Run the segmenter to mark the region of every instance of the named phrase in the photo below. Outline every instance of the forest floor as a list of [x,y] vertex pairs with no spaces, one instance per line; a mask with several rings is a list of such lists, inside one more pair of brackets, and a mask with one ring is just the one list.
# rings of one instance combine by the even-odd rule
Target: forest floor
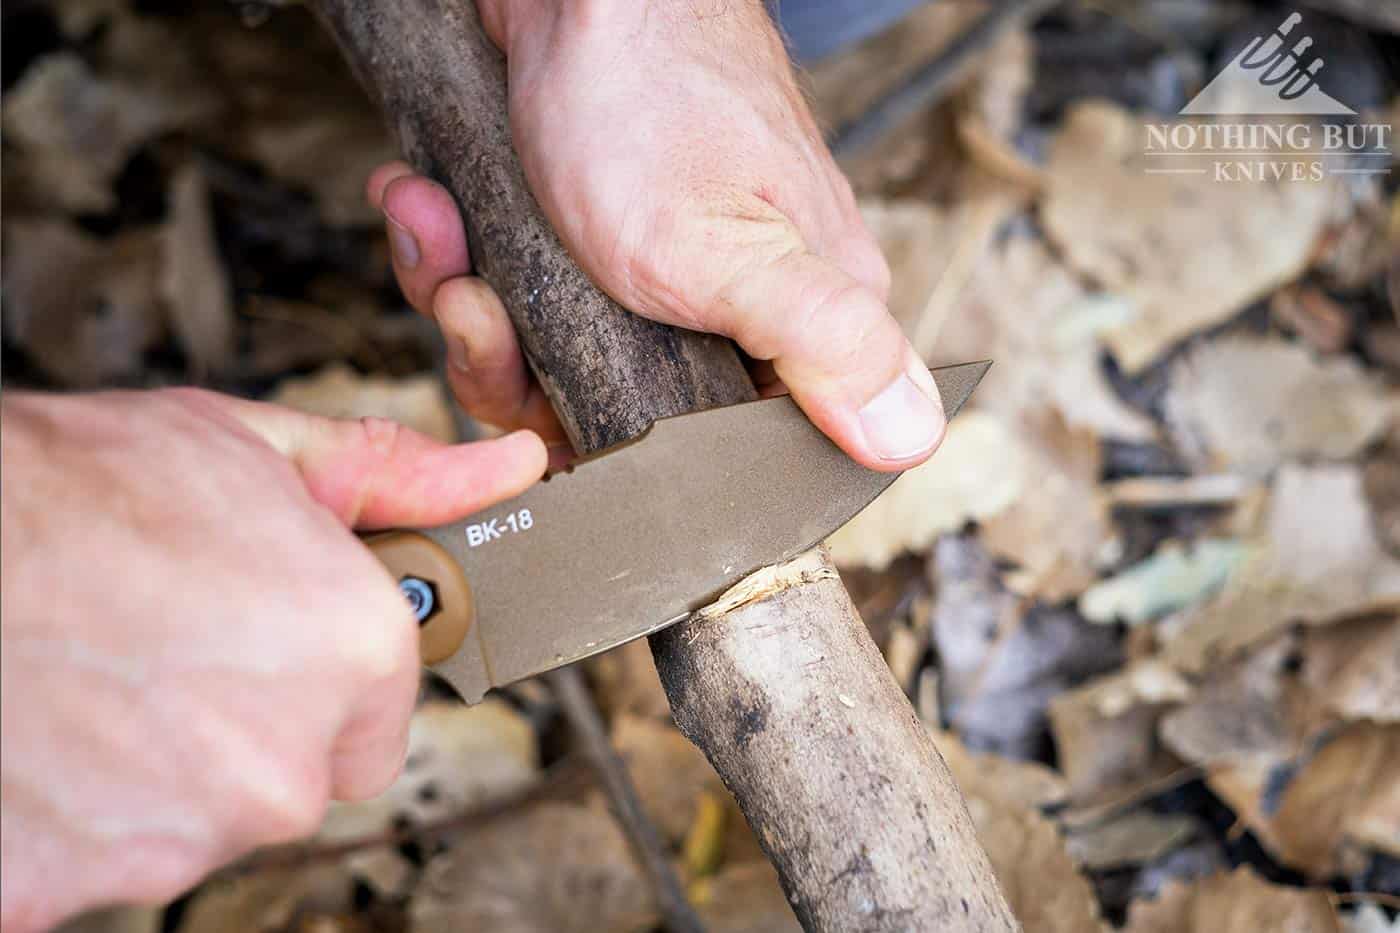
[[[1027,930],[1381,932],[1400,929],[1400,247],[1395,156],[1328,151],[1321,122],[1289,116],[1318,130],[1268,158],[1284,177],[1151,171],[1213,158],[1170,135],[1182,107],[1218,73],[1232,95],[1227,63],[1253,36],[1268,36],[1290,10],[1270,4],[1085,0],[999,36],[939,102],[843,160],[894,271],[891,308],[931,365],[989,358],[996,363],[938,452],[828,542],[866,622],[961,784],[982,841]],[[7,4],[3,16],[3,385],[63,389],[195,383],[332,415],[388,415],[446,440],[475,432],[444,395],[435,327],[407,309],[393,284],[380,217],[362,201],[369,170],[397,155],[380,119],[304,8],[71,0]],[[655,899],[546,685],[530,680],[467,709],[436,684],[426,685],[405,774],[383,798],[334,808],[315,840],[251,857],[168,907],[103,912],[73,926],[94,931],[357,933],[462,929],[619,933],[659,928]],[[707,929],[729,933],[796,928],[784,896],[736,806],[702,756],[674,729],[644,641],[587,663],[591,691]],[[1315,0],[1300,27],[1327,56],[1318,84],[1357,113],[1333,125],[1390,127],[1400,118],[1400,24],[1379,6]],[[845,126],[981,15],[977,4],[933,4],[893,30],[804,74],[822,125]],[[1150,150],[1148,124],[1189,154],[1176,163]]]

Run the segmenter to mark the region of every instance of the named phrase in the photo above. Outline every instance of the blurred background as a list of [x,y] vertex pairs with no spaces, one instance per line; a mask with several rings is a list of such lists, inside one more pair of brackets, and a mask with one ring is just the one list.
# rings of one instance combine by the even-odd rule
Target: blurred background
[[[782,8],[807,89],[894,269],[892,309],[929,362],[997,361],[933,462],[908,475],[829,543],[866,622],[961,784],[998,875],[1027,930],[1385,931],[1400,925],[1400,441],[1394,418],[1400,363],[1400,217],[1392,131],[1400,113],[1400,5],[1349,0],[1300,0],[1298,5],[1197,0],[1068,0],[1062,3],[896,3],[890,16],[858,3],[836,21]],[[442,392],[435,326],[408,310],[393,283],[380,217],[361,198],[369,170],[397,154],[379,118],[305,8],[254,3],[14,0],[3,7],[3,386],[65,390],[194,383],[333,415],[384,414],[446,440],[473,434]],[[382,799],[333,809],[318,838],[238,864],[166,908],[109,911],[74,924],[93,931],[643,931],[659,928],[656,904],[549,688],[527,681],[470,710],[428,684],[404,776]],[[701,755],[675,731],[644,641],[588,662],[589,688],[708,930],[771,931],[797,927],[745,821]],[[1217,168],[1218,157],[1147,154],[1147,125],[1176,126],[1179,111],[1219,73],[1229,100],[1232,58],[1295,11],[1324,66],[1315,82],[1356,114],[1326,119],[1373,134],[1359,151],[1318,153],[1322,132],[1263,161],[1323,167],[1303,180]]]

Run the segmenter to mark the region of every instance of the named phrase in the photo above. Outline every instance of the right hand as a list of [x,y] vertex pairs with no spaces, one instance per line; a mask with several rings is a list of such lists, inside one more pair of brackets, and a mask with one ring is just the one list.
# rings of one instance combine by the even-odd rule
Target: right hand
[[57,397],[6,391],[0,399],[5,481],[0,487],[0,858],[0,926],[13,933],[49,927],[69,914],[101,903],[168,900],[215,867],[254,847],[314,833],[329,798],[363,798],[385,788],[400,768],[420,673],[417,626],[393,578],[349,529],[440,524],[521,492],[543,472],[546,452],[537,437],[524,432],[481,443],[447,446],[382,419],[336,421],[193,389]]

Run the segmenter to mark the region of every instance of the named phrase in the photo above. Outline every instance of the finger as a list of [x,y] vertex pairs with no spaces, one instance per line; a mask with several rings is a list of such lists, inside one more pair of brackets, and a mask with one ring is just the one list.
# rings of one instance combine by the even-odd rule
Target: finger
[[419,665],[416,631],[411,640],[411,653],[390,678],[375,685],[362,695],[350,718],[333,743],[331,754],[331,796],[338,800],[360,800],[375,796],[387,789],[400,773],[407,752],[410,721],[419,685]]
[[379,166],[371,173],[366,182],[366,199],[375,210],[383,211],[383,195],[385,190],[391,182],[399,178],[416,174],[413,168],[407,163],[401,160],[395,160]]
[[813,422],[858,461],[876,470],[904,470],[928,458],[941,440],[947,424],[934,382],[876,293],[830,261],[799,248],[778,253],[771,260],[749,267],[724,289],[716,306],[723,309],[719,326],[755,358],[772,360],[775,372]]
[[513,326],[498,296],[483,279],[463,276],[444,283],[435,296],[432,309],[442,331],[447,350],[449,382],[458,401],[467,412],[479,420],[506,430],[525,428],[536,432],[547,444],[556,445],[565,441],[565,435],[544,393],[529,374]]
[[433,294],[444,281],[468,273],[470,261],[463,222],[455,201],[447,190],[435,182],[414,174],[394,174],[396,167],[387,167],[371,176],[370,195],[374,201],[375,187],[379,185],[378,205],[386,217],[386,229],[396,278],[408,302],[421,313],[430,314]]
[[212,395],[226,411],[296,464],[310,494],[348,525],[361,528],[435,525],[454,521],[523,492],[543,474],[547,461],[546,447],[538,436],[523,430],[495,439],[449,446],[385,418],[350,420],[321,418],[278,406]]

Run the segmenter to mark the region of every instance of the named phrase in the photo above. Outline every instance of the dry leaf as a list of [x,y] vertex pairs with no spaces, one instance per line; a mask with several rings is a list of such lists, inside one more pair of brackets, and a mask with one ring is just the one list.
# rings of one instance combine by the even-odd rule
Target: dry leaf
[[1068,798],[1068,785],[1064,778],[1055,771],[1036,762],[1013,759],[994,754],[972,753],[954,732],[931,728],[935,743],[960,788],[979,787],[988,796],[994,796],[1001,801],[1031,810],[1042,810],[1063,804]]
[[1350,873],[1366,862],[1359,850],[1378,850],[1400,857],[1400,725],[1381,726],[1363,722],[1351,725],[1334,736],[1324,736],[1318,746],[1291,761],[1279,761],[1271,766],[1256,763],[1214,769],[1208,777],[1213,790],[1232,807],[1271,853],[1283,863],[1320,879]]
[[1119,663],[1116,639],[1104,629],[1086,624],[1068,612],[1047,607],[1026,607],[1018,597],[1002,588],[993,558],[971,536],[949,536],[939,540],[934,553],[937,592],[929,628],[940,659],[941,703],[951,724],[971,746],[1021,758],[1034,757],[1043,741],[1047,703],[1071,682]]
[[692,885],[688,893],[705,930],[711,933],[800,933],[801,928],[781,887],[777,874],[767,861],[759,860],[736,864]]
[[937,456],[901,476],[876,500],[828,539],[832,558],[840,567],[866,567],[882,570],[904,551],[919,551],[927,548],[938,535],[958,530],[970,520],[982,520],[1000,512],[1020,497],[1028,479],[1021,443],[996,415],[970,410],[953,419]]
[[1300,274],[1306,268],[1326,224],[1332,219],[1337,188],[1330,182],[1217,183],[1209,175],[1147,174],[1151,160],[1142,157],[1144,132],[1141,119],[1106,103],[1075,106],[1051,147],[1047,193],[1041,210],[1047,233],[1077,271],[1131,302],[1132,318],[1103,335],[1119,363],[1129,372],[1137,372],[1183,337],[1221,321]]
[[[1124,405],[1109,386],[1101,368],[1099,336],[1128,318],[1132,310],[1121,298],[1088,292],[1073,271],[1053,256],[1044,243],[1027,235],[1012,235],[993,247],[976,240],[974,259],[965,284],[950,291],[946,321],[920,322],[912,333],[918,351],[938,364],[986,358],[996,361],[973,397],[977,405],[1016,419],[1051,404],[1070,426],[1121,439],[1143,441],[1155,438],[1156,429],[1148,418]],[[940,316],[944,309],[933,305],[928,313]],[[988,244],[995,226],[985,231]]]
[[1351,465],[1314,467],[1285,466],[1276,475],[1264,535],[1251,546],[1252,555],[1233,575],[1219,596],[1179,619],[1163,655],[1180,670],[1198,672],[1233,655],[1295,621],[1320,622],[1400,602],[1400,562],[1390,557],[1376,540],[1362,489],[1360,469]]
[[1345,916],[1346,924],[1345,933],[1400,933],[1400,914],[1391,920],[1383,909],[1373,902],[1361,902],[1354,913]]
[[397,379],[358,375],[344,364],[333,363],[309,377],[289,379],[282,382],[267,400],[314,414],[338,418],[350,418],[372,416],[392,420],[444,442],[456,440],[456,429],[440,380],[434,376],[428,375]]
[[1298,459],[1343,460],[1354,456],[1385,430],[1394,409],[1394,400],[1349,357],[1318,360],[1302,345],[1269,338],[1224,337],[1201,344],[1172,366],[1164,412],[1178,447],[1198,471],[1223,470],[1255,476],[1267,475],[1286,461]]
[[[1078,933],[1103,929],[1093,891],[1070,857],[1055,825],[1023,801],[1039,781],[1023,764],[956,752],[947,759],[966,801],[978,836],[1015,916],[1026,930]],[[938,736],[940,750],[956,747],[950,736]]]
[[1180,764],[1158,741],[1156,730],[1158,720],[1167,708],[1190,698],[1193,689],[1181,675],[1164,663],[1151,660],[1134,664],[1117,673],[1095,679],[1081,687],[1059,694],[1050,703],[1049,716],[1061,767],[1069,781],[1075,801],[1082,805],[1107,797],[1116,796],[1121,788],[1142,786],[1178,770]]
[[1147,810],[1134,809],[1096,824],[1075,828],[1068,835],[1066,841],[1067,850],[1076,863],[1089,870],[1100,871],[1136,865],[1154,860],[1178,848],[1201,832],[1202,827],[1195,817],[1183,814],[1160,815]]
[[300,915],[312,912],[336,913],[350,910],[353,903],[353,880],[338,863],[327,862],[280,870],[261,871],[246,876],[222,880],[199,888],[183,913],[179,933],[280,933],[291,926]]
[[1105,500],[1098,488],[1101,453],[1099,438],[1091,432],[1071,429],[1053,410],[1042,410],[1034,416],[1028,414],[1020,426],[1036,440],[1024,462],[1028,471],[1027,495],[982,523],[981,536],[989,548],[1017,565],[1017,571],[1006,578],[1009,586],[1018,592],[1053,604],[1076,596],[1096,578],[1099,559],[1112,534]]
[[1230,575],[1246,557],[1246,550],[1240,542],[1226,539],[1206,539],[1184,546],[1178,542],[1169,542],[1147,559],[1091,587],[1080,596],[1077,606],[1086,619],[1102,623],[1121,621],[1138,624],[1198,602],[1222,587]]
[[695,817],[702,793],[727,793],[702,752],[669,723],[623,714],[614,719],[611,735],[613,745],[626,764],[644,809],[654,823],[672,843],[679,843],[686,835]]
[[101,909],[83,914],[66,922],[56,929],[53,933],[158,933],[161,929],[162,908],[127,906]]
[[17,152],[6,155],[7,189],[19,188],[36,203],[56,204],[75,213],[108,211],[116,205],[110,184],[140,144],[167,130],[186,125],[210,113],[209,99],[150,81],[139,86],[108,72],[96,74],[75,53],[63,51],[36,60],[4,97],[3,126],[7,150],[13,145]]
[[671,721],[669,702],[659,679],[647,640],[638,639],[585,661],[603,710],[610,720],[625,713],[667,722]]
[[504,933],[629,933],[655,925],[657,918],[645,878],[632,859],[626,839],[610,815],[602,810],[560,803],[542,803],[512,817],[497,820],[429,863],[409,906],[414,933],[454,933],[472,928]]
[[1175,883],[1166,886],[1156,901],[1138,901],[1131,906],[1124,933],[1319,933],[1337,933],[1339,922],[1326,890],[1290,888],[1266,883],[1245,866],[1229,874],[1219,874],[1189,884]]
[[170,219],[162,232],[165,264],[161,284],[174,331],[190,358],[193,370],[198,378],[226,367],[233,353],[234,321],[230,285],[218,248],[205,178],[197,163],[191,162],[178,170],[170,184]]
[[164,334],[164,315],[156,296],[161,252],[157,233],[149,229],[136,229],[101,242],[60,221],[12,220],[5,224],[4,252],[5,334],[25,349],[42,369],[66,387],[89,388],[133,378],[142,368],[144,355]]

